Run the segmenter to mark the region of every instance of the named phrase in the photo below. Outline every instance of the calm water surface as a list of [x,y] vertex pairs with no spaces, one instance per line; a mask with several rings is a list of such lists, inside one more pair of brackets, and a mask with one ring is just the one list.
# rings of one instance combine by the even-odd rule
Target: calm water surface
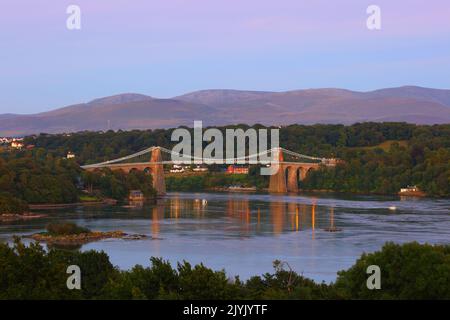
[[[293,269],[315,280],[330,282],[335,280],[337,271],[350,267],[362,253],[379,250],[384,242],[389,241],[400,243],[412,241],[446,244],[450,243],[450,199],[401,199],[397,197],[355,197],[304,195],[284,195],[221,193],[171,193],[157,204],[136,208],[114,207],[78,208],[50,211],[48,217],[31,221],[0,224],[0,241],[11,241],[14,235],[25,235],[43,231],[48,222],[58,220],[72,221],[94,230],[106,231],[121,230],[127,233],[144,234],[153,237],[145,240],[132,240],[110,239],[84,245],[81,250],[103,250],[109,254],[112,263],[125,270],[137,264],[149,265],[149,256],[163,257],[173,263],[184,260],[194,263],[202,263],[216,270],[225,269],[228,275],[238,275],[243,279],[259,274],[272,271],[272,261],[276,259],[287,261]],[[325,231],[332,225],[342,230],[338,232]]]

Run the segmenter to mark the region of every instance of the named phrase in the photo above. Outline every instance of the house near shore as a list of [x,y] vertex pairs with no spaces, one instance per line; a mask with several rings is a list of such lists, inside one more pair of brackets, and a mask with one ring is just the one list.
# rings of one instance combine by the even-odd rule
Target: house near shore
[[12,138],[4,137],[0,137],[0,144],[10,144],[13,140]]
[[172,169],[170,169],[170,173],[181,173],[185,172],[185,170],[183,166],[179,165],[173,165]]
[[197,165],[196,167],[192,169],[192,171],[197,172],[207,172],[208,170],[208,168],[203,166]]
[[131,201],[133,202],[138,201],[144,201],[145,199],[144,195],[141,190],[131,190],[128,198],[130,202]]
[[230,165],[229,167],[228,165],[226,172],[229,174],[248,174],[249,172],[249,168],[245,166],[240,166]]
[[15,149],[19,149],[19,150],[23,148],[24,147],[24,143],[20,141],[14,140],[16,141],[12,141],[11,143],[11,147]]
[[75,158],[75,154],[74,153],[69,151],[66,156],[67,159],[74,159]]

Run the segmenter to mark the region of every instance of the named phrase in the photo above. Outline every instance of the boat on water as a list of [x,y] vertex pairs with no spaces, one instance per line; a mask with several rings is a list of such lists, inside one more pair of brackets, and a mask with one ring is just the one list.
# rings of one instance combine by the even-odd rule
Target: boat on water
[[401,188],[399,192],[398,191],[398,195],[403,196],[420,197],[424,197],[427,195],[416,186],[408,186],[405,188]]

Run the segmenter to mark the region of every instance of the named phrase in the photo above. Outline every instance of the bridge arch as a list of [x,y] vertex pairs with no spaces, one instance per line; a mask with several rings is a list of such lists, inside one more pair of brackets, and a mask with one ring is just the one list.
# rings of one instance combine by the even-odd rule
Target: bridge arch
[[288,192],[298,192],[298,187],[299,175],[298,177],[299,171],[299,167],[294,165],[290,165],[285,168],[286,184],[286,188]]
[[300,174],[299,179],[300,177],[300,181],[303,181],[307,176],[309,172],[315,169],[311,166],[303,166],[299,168]]
[[269,192],[279,193],[294,192],[299,192],[299,182],[305,179],[309,171],[318,169],[321,165],[317,163],[297,163],[299,164],[291,163],[281,163],[278,172],[270,177]]

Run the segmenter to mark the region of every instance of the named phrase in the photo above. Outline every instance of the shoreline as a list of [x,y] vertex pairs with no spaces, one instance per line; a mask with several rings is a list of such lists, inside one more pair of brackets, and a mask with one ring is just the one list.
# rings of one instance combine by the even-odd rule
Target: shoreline
[[17,214],[10,214],[6,213],[4,214],[0,214],[0,222],[11,222],[24,220],[28,220],[42,218],[49,216],[45,214],[35,214],[28,212],[29,213]]
[[82,206],[91,206],[112,205],[116,205],[118,201],[114,199],[105,199],[101,201],[81,202],[71,203],[49,204],[29,204],[30,211],[31,210],[36,210],[55,209],[59,209],[75,207]]
[[210,188],[206,189],[206,191],[225,192],[236,192],[251,193],[259,191],[255,188],[257,187],[247,187],[237,188],[219,187],[212,187],[214,188]]
[[298,195],[314,193],[323,194],[333,194],[353,196],[373,196],[396,197],[418,198],[431,199],[449,199],[449,197],[442,197],[432,196],[425,194],[416,195],[393,193],[388,194],[380,193],[353,192],[348,192],[332,190],[323,189],[300,190],[297,192],[275,193],[269,193],[268,188],[260,189],[254,189],[250,190],[250,188],[238,189],[230,189],[223,187],[214,187],[212,188],[208,188],[201,190],[192,191],[182,190],[170,190],[167,192],[219,192],[228,193],[226,192],[235,193],[256,193],[261,192],[271,194],[296,194]]

